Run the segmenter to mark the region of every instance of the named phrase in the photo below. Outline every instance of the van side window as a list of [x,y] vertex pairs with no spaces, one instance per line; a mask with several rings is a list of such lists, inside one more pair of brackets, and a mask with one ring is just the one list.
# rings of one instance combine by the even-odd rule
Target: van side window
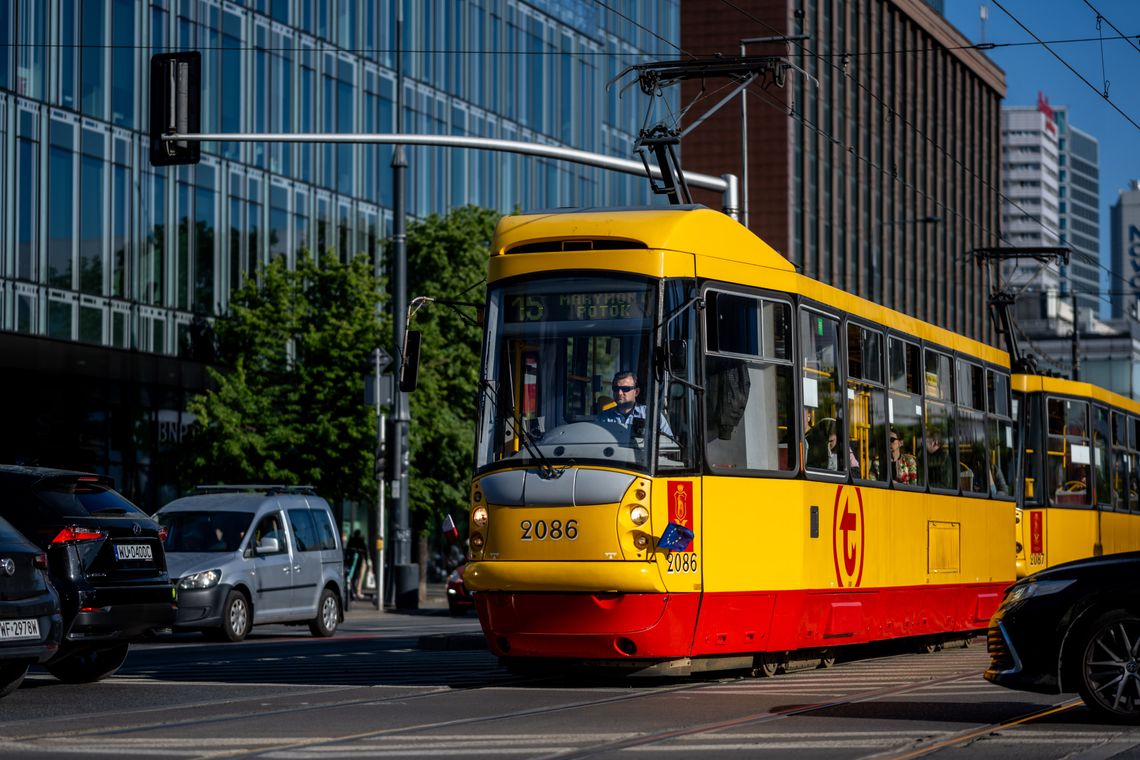
[[267,539],[275,539],[278,543],[278,554],[287,551],[285,533],[278,512],[264,516],[255,527],[253,539],[255,548]]
[[302,552],[309,551],[316,551],[320,549],[320,541],[312,517],[311,511],[305,508],[288,509],[289,520],[297,543],[297,549]]
[[337,550],[336,536],[331,520],[331,516],[328,512],[320,510],[311,510],[310,513],[316,527],[319,540],[319,548],[322,550]]

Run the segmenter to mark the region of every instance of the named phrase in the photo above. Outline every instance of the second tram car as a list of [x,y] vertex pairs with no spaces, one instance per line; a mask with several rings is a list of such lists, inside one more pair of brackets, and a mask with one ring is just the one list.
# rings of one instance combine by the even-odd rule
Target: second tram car
[[1018,578],[1078,558],[1140,550],[1140,403],[1088,383],[1051,377],[1017,374],[1012,377],[1015,404],[1022,410],[1018,415],[1023,422],[1024,475],[1016,533],[1016,564]]
[[471,486],[469,586],[491,651],[515,663],[549,659],[649,667],[675,673],[718,667],[760,667],[766,672],[795,657],[829,661],[836,646],[900,637],[934,640],[984,629],[1013,576],[1015,452],[1008,354],[799,275],[778,253],[735,221],[703,207],[578,211],[504,217],[497,228],[490,259],[475,473]]

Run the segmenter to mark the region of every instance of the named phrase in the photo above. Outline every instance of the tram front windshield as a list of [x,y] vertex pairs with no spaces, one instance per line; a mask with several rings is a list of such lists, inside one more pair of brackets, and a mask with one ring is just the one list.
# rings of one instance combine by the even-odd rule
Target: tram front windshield
[[665,409],[661,408],[650,362],[657,305],[657,286],[646,278],[619,278],[608,276],[553,277],[493,286],[489,295],[477,456],[478,469],[517,466],[561,467],[582,464],[648,471],[651,451],[669,461],[674,443]]

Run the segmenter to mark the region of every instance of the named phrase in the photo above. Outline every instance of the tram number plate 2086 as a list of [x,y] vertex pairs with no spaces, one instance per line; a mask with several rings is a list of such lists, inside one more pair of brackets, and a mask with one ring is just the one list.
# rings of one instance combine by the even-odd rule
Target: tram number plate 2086
[[578,526],[578,521],[573,519],[564,521],[556,519],[552,520],[520,520],[521,541],[568,540],[572,541],[577,539],[579,533]]
[[668,555],[667,560],[667,574],[671,574],[694,573],[698,572],[698,559],[696,554],[689,552],[673,552]]

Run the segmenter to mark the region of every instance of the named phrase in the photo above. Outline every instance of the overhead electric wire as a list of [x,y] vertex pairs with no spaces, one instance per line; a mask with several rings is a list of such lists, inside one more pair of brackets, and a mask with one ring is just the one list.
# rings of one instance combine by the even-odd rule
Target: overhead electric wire
[[1140,125],[1114,103],[1106,92],[1100,92],[1082,75],[1046,43],[1039,38],[997,0],[991,0],[995,5],[1004,12],[1027,33],[1040,43],[1043,47],[1087,86],[1099,95],[1115,110],[1140,132]]
[[[1000,186],[994,186],[955,157],[917,126],[912,124],[896,109],[885,102],[843,67],[831,63],[831,66],[865,92],[891,115],[901,120],[902,125],[907,127],[969,176],[980,183],[982,187],[995,191],[1000,199],[1027,216],[1034,217],[1031,213],[1004,193]],[[923,190],[910,183],[903,181],[902,187],[915,191],[918,195],[954,216],[962,219],[975,229],[993,235],[993,231],[969,217],[955,210],[951,210],[948,205],[931,196]],[[828,132],[808,122],[805,117],[799,116],[801,122],[850,154],[886,175],[887,170],[859,154],[853,145],[847,146]],[[736,5],[730,0],[721,1],[751,20],[765,27],[775,34],[782,35],[781,31]],[[823,62],[826,57],[843,57],[839,54],[825,55],[808,49],[806,45],[797,41],[789,41],[800,47],[803,53]],[[1119,279],[1127,284],[1127,280],[1098,261],[1097,266],[1111,276]],[[1037,222],[1046,233],[1057,234],[1038,219]],[[789,110],[784,104],[776,102],[768,104],[777,106],[781,111]],[[892,170],[890,177],[896,181],[900,181]],[[997,233],[998,239],[1003,239],[1000,229]],[[932,47],[922,52],[936,52]],[[1039,41],[1027,45],[1044,44]],[[789,116],[797,117],[794,111]],[[1034,278],[1038,275],[1039,271],[1034,273]]]
[[[1140,47],[1139,47],[1131,42],[1131,38],[1125,35],[1100,11],[1087,0],[1083,0],[1087,6],[1097,14],[1098,19],[1103,19],[1120,37],[1126,41],[1140,54]],[[1138,39],[1140,39],[1140,35],[1136,35]]]

